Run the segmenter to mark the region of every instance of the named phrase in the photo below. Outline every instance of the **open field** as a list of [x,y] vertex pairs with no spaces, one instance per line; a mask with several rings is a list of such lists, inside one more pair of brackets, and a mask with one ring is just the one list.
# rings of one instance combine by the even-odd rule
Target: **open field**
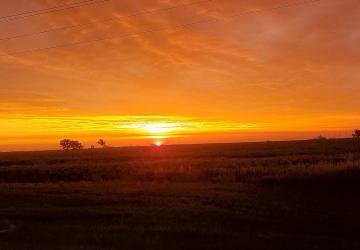
[[115,148],[72,151],[22,152],[0,153],[0,249],[300,249],[360,249],[360,142],[348,139],[334,140],[198,145],[186,145],[155,147]]

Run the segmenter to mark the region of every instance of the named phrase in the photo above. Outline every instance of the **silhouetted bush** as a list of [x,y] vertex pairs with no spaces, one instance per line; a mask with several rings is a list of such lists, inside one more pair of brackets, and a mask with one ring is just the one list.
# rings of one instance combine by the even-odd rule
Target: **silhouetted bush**
[[78,141],[68,139],[64,139],[60,141],[60,146],[61,146],[63,150],[78,150],[83,149],[83,148],[82,144]]
[[360,139],[360,130],[355,130],[353,136],[352,134],[353,138]]
[[102,139],[101,138],[98,142],[99,145],[105,148],[106,146],[106,142]]
[[320,135],[314,139],[317,140],[323,141],[328,139],[327,138],[321,135]]

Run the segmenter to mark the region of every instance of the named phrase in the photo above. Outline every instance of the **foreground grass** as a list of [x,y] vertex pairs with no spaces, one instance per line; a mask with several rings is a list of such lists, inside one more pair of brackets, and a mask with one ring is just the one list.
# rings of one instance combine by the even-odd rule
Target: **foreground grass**
[[359,181],[359,161],[355,145],[350,141],[272,143],[165,147],[161,149],[149,148],[117,149],[74,152],[41,152],[0,154],[0,230],[7,231],[0,234],[0,249],[359,249],[360,216]]

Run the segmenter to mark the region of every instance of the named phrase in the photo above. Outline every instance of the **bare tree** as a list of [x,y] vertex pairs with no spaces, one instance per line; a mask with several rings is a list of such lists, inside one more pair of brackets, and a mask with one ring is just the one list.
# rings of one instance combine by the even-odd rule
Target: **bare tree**
[[98,142],[98,144],[104,148],[106,147],[106,142],[102,139],[101,138]]

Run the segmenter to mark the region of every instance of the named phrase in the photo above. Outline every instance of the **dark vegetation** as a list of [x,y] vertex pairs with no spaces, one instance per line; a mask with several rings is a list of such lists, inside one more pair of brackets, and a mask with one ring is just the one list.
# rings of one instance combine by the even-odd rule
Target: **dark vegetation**
[[355,139],[317,139],[306,141],[198,145],[185,145],[153,147],[116,148],[63,151],[0,153],[0,249],[360,249],[360,197],[360,142]]
[[60,145],[63,150],[78,150],[83,149],[83,146],[79,141],[67,139],[64,139],[60,141]]
[[99,139],[99,141],[97,142],[100,146],[104,148],[107,147],[106,143],[103,139]]
[[353,136],[354,138],[359,139],[360,139],[360,130],[355,130]]

